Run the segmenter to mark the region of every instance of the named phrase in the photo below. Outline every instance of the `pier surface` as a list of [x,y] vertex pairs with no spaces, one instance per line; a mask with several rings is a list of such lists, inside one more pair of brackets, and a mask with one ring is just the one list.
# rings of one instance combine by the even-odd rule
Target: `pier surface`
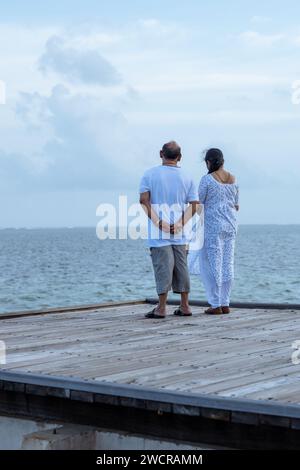
[[[193,316],[187,318],[173,317],[174,306],[168,305],[168,316],[163,320],[146,320],[143,315],[154,307],[146,302],[138,302],[95,307],[64,309],[55,311],[0,315],[0,340],[5,341],[7,363],[0,366],[0,390],[7,390],[1,401],[2,413],[9,401],[8,393],[30,393],[29,387],[48,388],[47,396],[51,396],[51,389],[77,390],[76,402],[93,402],[98,392],[101,396],[119,397],[118,408],[122,396],[129,400],[126,406],[141,409],[152,393],[152,402],[170,404],[174,407],[165,411],[174,413],[176,406],[179,414],[229,422],[234,414],[236,423],[254,426],[268,426],[283,427],[294,431],[300,428],[300,364],[294,364],[292,358],[294,341],[300,340],[300,310],[293,309],[234,308],[231,314],[211,317],[203,314],[204,307],[193,306]],[[179,411],[180,406],[186,407],[187,413]],[[40,393],[30,388],[33,396]],[[113,403],[107,399],[105,403],[112,407]],[[135,404],[130,404],[130,398],[135,399]],[[67,394],[59,398],[71,398]],[[295,437],[291,440],[295,447]],[[229,440],[225,445],[233,445]]]

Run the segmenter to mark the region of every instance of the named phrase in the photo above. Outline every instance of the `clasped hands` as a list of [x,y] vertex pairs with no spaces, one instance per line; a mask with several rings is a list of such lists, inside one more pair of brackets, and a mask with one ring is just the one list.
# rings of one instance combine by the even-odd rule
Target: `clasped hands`
[[175,223],[171,224],[166,223],[168,222],[162,221],[160,227],[163,232],[172,234],[173,235],[174,235],[182,231],[183,227],[182,221],[180,220]]

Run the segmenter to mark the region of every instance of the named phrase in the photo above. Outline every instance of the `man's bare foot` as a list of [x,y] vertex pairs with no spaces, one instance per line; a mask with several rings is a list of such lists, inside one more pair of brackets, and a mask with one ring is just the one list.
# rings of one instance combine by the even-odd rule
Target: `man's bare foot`
[[162,319],[166,317],[166,315],[162,315],[159,313],[157,313],[157,308],[154,308],[154,309],[146,314],[145,313],[145,318],[150,319]]
[[166,308],[162,308],[158,305],[159,306],[156,306],[155,310],[155,314],[160,316],[164,316],[162,317],[166,316]]
[[181,306],[179,307],[172,313],[176,316],[185,317],[189,316],[188,317],[192,316],[192,313],[190,309],[185,308],[185,310],[183,310]]
[[184,314],[189,315],[192,313],[191,309],[189,305],[182,305],[181,303],[180,308],[180,309]]

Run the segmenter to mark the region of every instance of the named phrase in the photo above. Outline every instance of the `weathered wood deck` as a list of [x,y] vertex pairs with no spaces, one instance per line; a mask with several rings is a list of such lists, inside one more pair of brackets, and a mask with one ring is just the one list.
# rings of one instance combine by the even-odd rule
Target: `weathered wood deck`
[[103,308],[96,310],[58,313],[1,320],[0,326],[1,340],[5,341],[7,349],[7,363],[1,369],[28,373],[54,375],[138,385],[149,388],[164,389],[189,392],[216,394],[228,397],[241,397],[255,399],[279,400],[288,403],[300,403],[300,365],[293,365],[291,358],[293,341],[300,340],[300,314],[295,311],[272,311],[235,309],[231,315],[210,318],[202,314],[203,307],[193,307],[194,316],[189,318],[177,318],[172,315],[173,306],[169,306],[169,316],[164,320],[145,320],[142,315],[151,308],[146,303]]
[[[171,314],[174,309],[170,304],[168,317],[164,320],[146,320],[143,316],[152,306],[144,302],[68,311],[14,315],[0,316],[0,340],[5,341],[7,349],[7,363],[1,366],[0,371],[14,373],[19,377],[15,382],[22,382],[20,377],[30,375],[75,379],[104,384],[127,385],[126,390],[134,389],[175,392],[179,394],[214,398],[249,399],[258,402],[282,405],[294,405],[296,412],[284,415],[283,407],[278,415],[283,419],[295,419],[294,428],[300,425],[300,365],[294,365],[291,359],[293,342],[300,339],[300,311],[292,309],[279,310],[235,308],[231,314],[218,317],[210,317],[202,314],[203,307],[193,306],[193,317],[179,319]],[[0,373],[0,379],[5,381],[10,378]],[[221,409],[226,409],[226,404]]]

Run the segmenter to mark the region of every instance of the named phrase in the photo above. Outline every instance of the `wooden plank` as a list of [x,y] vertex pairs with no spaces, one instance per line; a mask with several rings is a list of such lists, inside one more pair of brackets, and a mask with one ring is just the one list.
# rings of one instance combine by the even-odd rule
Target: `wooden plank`
[[[274,391],[274,399],[280,395],[282,401],[289,401],[289,386],[294,397],[294,381],[297,377],[297,370],[290,360],[292,342],[300,336],[298,316],[291,310],[286,310],[283,316],[280,310],[237,309],[229,316],[209,317],[201,314],[202,308],[194,305],[194,316],[190,318],[176,318],[172,315],[173,307],[168,305],[168,319],[148,321],[142,317],[148,309],[147,304],[111,305],[87,311],[75,311],[34,316],[14,317],[1,321],[1,339],[6,340],[8,362],[3,368],[9,370],[28,371],[53,375],[65,375],[100,381],[114,381],[118,383],[133,383],[158,389],[166,388],[170,390],[193,391],[199,393],[217,393],[221,395],[259,396],[260,390],[263,397],[267,390]],[[285,379],[287,372],[293,376],[289,380]]]

